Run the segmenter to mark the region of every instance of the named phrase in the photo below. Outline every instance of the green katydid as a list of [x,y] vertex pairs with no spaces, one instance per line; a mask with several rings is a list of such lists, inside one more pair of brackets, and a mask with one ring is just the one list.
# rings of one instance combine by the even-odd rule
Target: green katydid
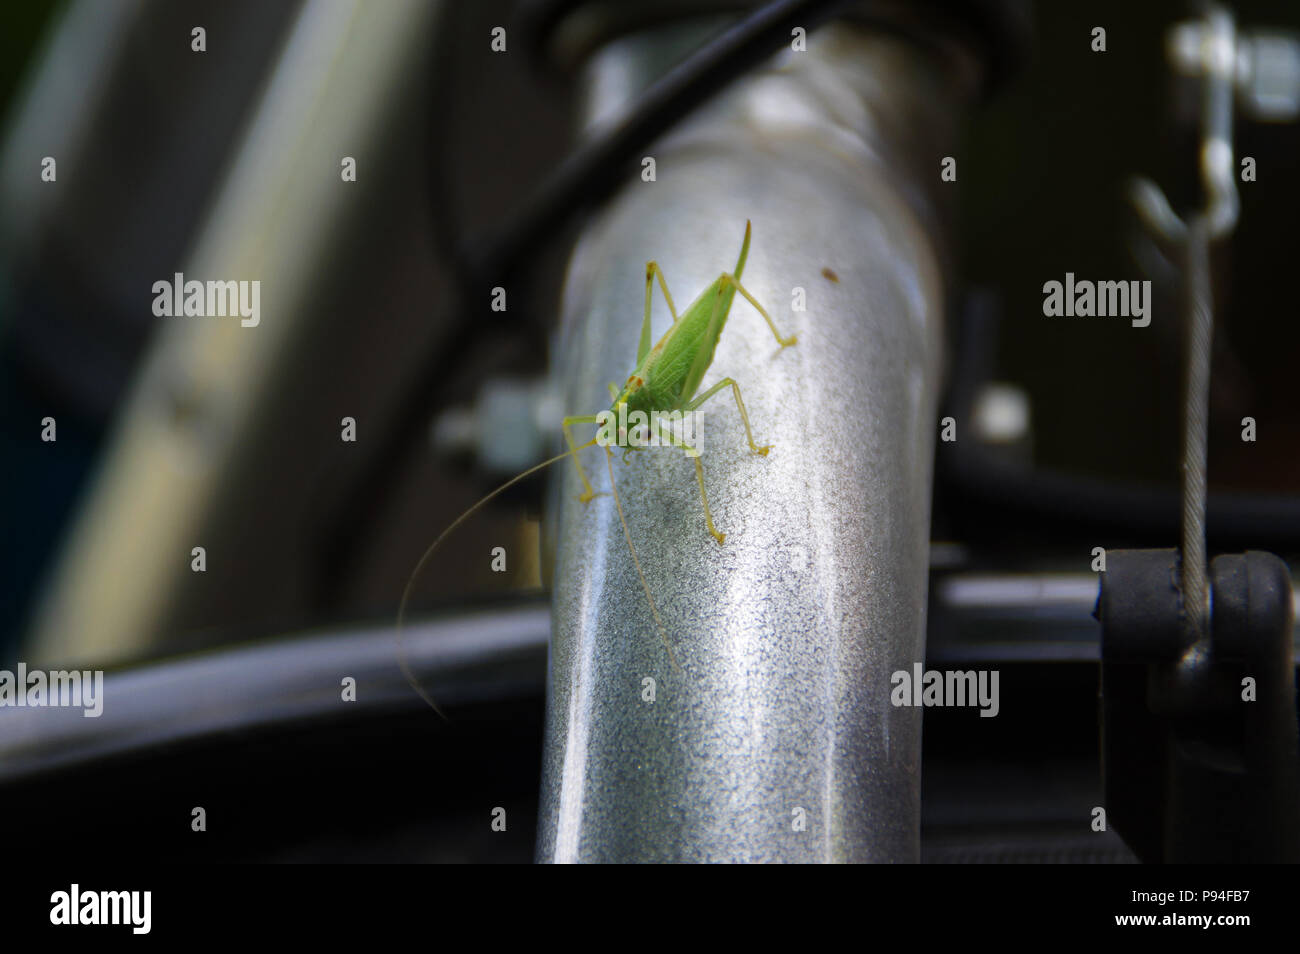
[[[699,452],[666,424],[660,414],[673,411],[691,412],[727,387],[731,388],[751,452],[765,456],[771,447],[756,445],[738,384],[728,376],[697,395],[697,391],[711,363],[736,291],[740,293],[764,319],[781,348],[796,344],[796,336],[782,337],[770,315],[740,281],[750,247],[751,225],[747,220],[743,244],[734,272],[720,274],[680,316],[677,312],[661,267],[653,260],[647,262],[644,313],[634,370],[621,390],[613,382],[609,386],[613,404],[606,413],[564,417],[561,427],[569,450],[522,472],[479,500],[443,531],[421,558],[407,584],[398,613],[399,660],[409,682],[431,707],[442,713],[417,682],[401,654],[401,625],[414,581],[443,540],[483,506],[517,482],[571,455],[584,489],[579,501],[586,503],[596,496],[579,459],[578,452],[599,443],[604,446],[611,485],[624,534],[659,632],[675,669],[681,670],[660,619],[636,553],[615,487],[609,443],[598,436],[582,445],[575,444],[571,430],[574,425],[599,424],[603,435],[611,416],[641,411],[663,441],[684,451],[693,460],[708,531],[721,546],[726,537],[715,528],[708,502]],[[651,309],[653,288],[656,280],[674,320],[671,328],[651,347]],[[626,448],[624,456],[640,448],[641,442],[630,440],[625,428],[620,427],[617,442]]]

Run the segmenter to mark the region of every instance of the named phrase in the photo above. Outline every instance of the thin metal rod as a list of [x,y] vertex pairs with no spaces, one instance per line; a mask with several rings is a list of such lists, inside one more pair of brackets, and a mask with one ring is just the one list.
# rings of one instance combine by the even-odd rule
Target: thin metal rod
[[1208,407],[1213,329],[1213,307],[1209,271],[1209,241],[1210,223],[1203,214],[1189,220],[1186,241],[1187,324],[1182,473],[1182,571],[1186,626],[1190,643],[1208,636],[1208,593],[1205,531]]
[[1210,240],[1227,235],[1234,228],[1239,212],[1233,157],[1233,98],[1237,59],[1235,24],[1230,11],[1212,4],[1199,20],[1180,25],[1171,35],[1170,54],[1176,69],[1202,78],[1200,165],[1207,201],[1206,209],[1184,221],[1173,210],[1160,188],[1148,180],[1138,179],[1131,186],[1131,195],[1144,224],[1153,234],[1183,247],[1186,321],[1182,470],[1181,568],[1185,634],[1189,648],[1206,646],[1209,638],[1209,593],[1206,545],[1207,424],[1213,329],[1213,304],[1209,266]]

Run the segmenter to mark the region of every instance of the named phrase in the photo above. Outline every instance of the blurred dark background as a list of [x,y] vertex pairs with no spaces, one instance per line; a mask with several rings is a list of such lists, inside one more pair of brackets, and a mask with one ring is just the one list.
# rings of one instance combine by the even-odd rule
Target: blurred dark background
[[[455,340],[457,322],[482,318],[441,314],[454,285],[442,249],[501,222],[571,148],[574,87],[527,56],[513,3],[481,1],[412,17],[429,34],[402,47],[409,59],[390,80],[390,110],[342,154],[358,154],[361,172],[321,225],[330,240],[311,252],[317,275],[271,320],[288,325],[289,355],[237,385],[262,402],[229,442],[200,450],[213,480],[158,519],[186,522],[209,552],[207,573],[190,574],[186,545],[168,571],[140,555],[139,600],[123,657],[256,637],[331,621],[388,614],[423,546],[495,476],[416,447],[362,512],[345,512],[364,458],[423,354]],[[188,392],[184,383],[141,386],[146,353],[169,322],[152,316],[150,284],[181,270],[215,216],[223,182],[235,169],[260,104],[304,15],[299,3],[29,4],[5,9],[0,90],[6,133],[0,304],[0,409],[6,483],[0,593],[0,646],[11,659],[24,632],[35,633],[38,599],[78,513],[139,388],[138,416],[153,403],[171,407],[179,432],[199,430],[225,398]],[[1042,321],[1042,282],[1064,276],[1141,276],[1128,248],[1135,224],[1121,190],[1128,175],[1149,174],[1184,205],[1197,201],[1194,126],[1186,121],[1162,54],[1162,31],[1187,9],[1180,3],[1128,4],[1033,4],[1031,44],[1017,74],[986,105],[970,110],[960,157],[959,273],[954,287],[990,294],[1000,315],[994,377],[1022,388],[1031,409],[1034,464],[1070,474],[1172,486],[1177,472],[1179,347],[1168,321],[1138,335],[1121,322]],[[1300,127],[1242,122],[1237,129],[1237,153],[1258,158],[1259,181],[1241,186],[1241,226],[1215,262],[1224,308],[1217,328],[1210,480],[1215,489],[1290,493],[1300,481],[1289,371],[1298,333],[1282,291],[1297,197]],[[427,414],[470,401],[486,377],[543,372],[545,328],[556,301],[571,221],[538,254],[515,299],[528,315],[463,355]],[[445,582],[420,594],[429,605],[494,583],[466,572],[453,547],[430,576]],[[1300,9],[1266,3],[1234,4],[1242,25],[1300,26]],[[302,153],[290,177],[337,177],[338,156]],[[346,414],[360,422],[357,445],[322,439]],[[484,39],[495,24],[509,27],[514,53],[494,55]],[[44,154],[59,158],[58,184],[41,183],[36,172]],[[1108,52],[1095,55],[1084,40],[1096,24],[1108,28]],[[493,516],[509,535],[520,512],[513,498]],[[39,421],[48,414],[58,421],[58,443],[41,443]],[[207,52],[192,53],[188,30],[198,23],[207,29]],[[1240,442],[1240,418],[1257,419],[1260,441]],[[90,653],[103,661],[120,655],[110,639]],[[937,533],[958,508],[945,508],[940,485]],[[1168,288],[1157,288],[1163,308],[1177,308]],[[334,104],[303,98],[327,117]],[[66,643],[66,654],[88,649],[84,639]],[[297,234],[287,227],[267,241],[289,241]]]

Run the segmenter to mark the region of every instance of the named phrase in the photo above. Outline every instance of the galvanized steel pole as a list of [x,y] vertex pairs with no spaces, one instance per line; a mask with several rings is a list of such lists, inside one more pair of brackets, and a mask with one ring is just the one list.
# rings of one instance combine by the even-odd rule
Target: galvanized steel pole
[[[774,445],[767,457],[751,455],[729,390],[704,405],[702,460],[714,515],[727,543],[720,547],[706,532],[692,464],[679,450],[653,448],[614,468],[632,539],[683,671],[674,671],[657,633],[610,496],[581,505],[577,477],[567,463],[558,499],[554,601],[538,858],[544,861],[916,861],[919,854],[920,710],[890,705],[891,674],[924,660],[931,477],[945,302],[937,195],[954,120],[959,95],[940,66],[903,40],[835,24],[810,36],[807,51],[784,54],[720,96],[652,149],[656,181],[632,181],[582,236],[568,270],[557,371],[571,414],[608,407],[607,381],[623,382],[632,367],[642,314],[646,259],[660,262],[679,308],[734,264],[747,218],[753,222],[753,243],[743,281],[798,344],[781,352],[758,314],[738,296],[704,386],[730,375],[740,384],[758,443]],[[592,121],[606,118],[648,77],[637,70],[655,60],[656,34],[611,43],[588,67]],[[599,489],[609,489],[603,453],[590,449],[585,459]],[[658,338],[671,320],[658,300],[653,334]]]

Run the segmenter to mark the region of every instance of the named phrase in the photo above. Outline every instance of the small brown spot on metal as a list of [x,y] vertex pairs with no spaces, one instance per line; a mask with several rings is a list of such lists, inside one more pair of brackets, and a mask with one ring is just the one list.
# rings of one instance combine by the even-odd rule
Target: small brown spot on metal
[[821,273],[823,276],[832,282],[839,283],[839,279],[836,273],[828,267],[822,267]]

